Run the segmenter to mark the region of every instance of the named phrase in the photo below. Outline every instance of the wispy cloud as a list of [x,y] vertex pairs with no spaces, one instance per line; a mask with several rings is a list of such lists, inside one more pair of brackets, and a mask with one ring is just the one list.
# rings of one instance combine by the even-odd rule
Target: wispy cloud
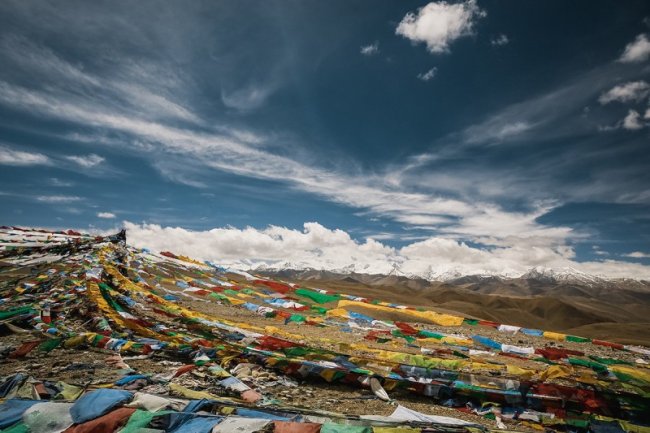
[[[421,192],[434,191],[444,196],[454,196],[467,203],[480,197],[487,203],[476,204],[482,211],[475,214],[482,218],[490,213],[490,203],[506,203],[514,201],[526,204],[529,210],[523,213],[535,224],[536,219],[567,202],[583,202],[646,203],[650,193],[647,188],[648,176],[643,157],[634,157],[625,170],[617,170],[608,162],[622,154],[640,155],[638,134],[620,135],[623,128],[640,129],[650,118],[636,110],[628,113],[625,125],[619,111],[597,102],[600,97],[609,102],[620,98],[642,102],[647,92],[645,81],[638,79],[643,71],[613,62],[598,67],[534,97],[503,107],[471,125],[436,140],[429,151],[409,157],[404,163],[392,166],[386,173],[386,181],[397,188],[414,188]],[[448,225],[455,236],[478,240],[481,233],[491,233],[488,221],[471,230],[472,220],[459,214],[458,221]],[[559,245],[563,243],[562,239],[578,239],[581,233],[560,231],[554,235],[543,236]],[[597,134],[605,120],[609,123],[610,134],[617,134],[615,147],[611,145],[611,138]],[[493,220],[505,222],[514,212],[506,212]],[[538,199],[541,203],[553,203],[550,208],[542,204],[538,212],[533,210]],[[497,229],[497,238],[516,240]],[[478,147],[485,160],[477,161],[474,157]],[[446,226],[437,225],[436,232],[445,234]],[[505,160],[521,161],[521,167],[516,163],[501,164]],[[525,215],[519,215],[517,221],[525,221]],[[580,172],[580,177],[571,175]]]
[[[123,112],[134,112],[140,117],[152,119],[161,119],[198,122],[198,117],[179,104],[170,100],[171,91],[177,89],[167,89],[177,83],[172,80],[154,75],[143,66],[136,66],[126,63],[123,69],[114,72],[111,77],[99,77],[84,69],[79,65],[71,63],[49,48],[35,43],[21,36],[5,35],[0,40],[0,48],[5,60],[11,62],[13,71],[22,71],[37,80],[42,80],[48,83],[48,90],[51,95],[64,96],[70,100],[77,100],[81,107],[90,95],[108,107],[121,108]],[[156,81],[157,87],[155,91],[150,90],[147,82]]]
[[[489,145],[507,143],[537,142],[552,139],[577,137],[598,129],[597,125],[578,115],[578,111],[584,113],[584,108],[601,98],[604,103],[614,101],[618,98],[635,99],[647,92],[645,80],[631,80],[626,84],[613,86],[613,80],[628,80],[639,75],[639,71],[613,63],[599,66],[570,80],[561,86],[527,99],[506,106],[458,132],[450,135],[443,140],[453,144],[452,148],[457,149],[460,145]],[[426,161],[428,156],[420,156]]]
[[[98,128],[128,134],[139,139],[134,142],[150,143],[138,150],[145,153],[163,151],[172,155],[188,157],[207,167],[244,176],[282,181],[296,188],[316,194],[335,202],[358,208],[364,208],[406,224],[435,225],[445,221],[460,221],[461,226],[455,229],[453,223],[445,227],[445,233],[456,234],[471,233],[462,227],[468,215],[484,216],[483,221],[499,216],[507,216],[508,212],[499,212],[494,206],[488,209],[482,204],[473,204],[459,200],[395,189],[385,184],[381,177],[367,176],[351,176],[346,173],[337,173],[304,164],[287,157],[266,152],[256,145],[252,146],[236,137],[214,132],[202,132],[174,127],[106,111],[103,107],[87,104],[83,108],[64,99],[14,86],[0,82],[0,103],[8,104],[15,108],[70,121],[93,125]],[[513,214],[514,218],[522,218],[526,221],[519,225],[511,225],[525,232],[544,232],[555,238],[558,232],[536,225],[529,215]],[[474,217],[471,232],[477,232],[480,222]],[[188,179],[182,179],[187,185]]]
[[105,158],[95,154],[90,154],[88,155],[80,155],[66,156],[65,159],[73,162],[84,168],[92,168],[99,165],[105,161]]
[[79,202],[83,200],[83,198],[78,196],[62,195],[41,195],[34,198],[40,202],[55,204],[71,203],[75,202]]
[[101,212],[97,213],[97,215],[98,218],[107,219],[112,219],[116,218],[116,215],[114,213],[110,212]]
[[425,43],[428,51],[435,54],[448,52],[451,43],[460,37],[471,35],[477,20],[486,16],[486,12],[480,9],[475,0],[466,0],[468,1],[453,4],[442,1],[429,3],[415,12],[410,12],[406,14],[396,28],[396,34],[404,37],[415,43]]
[[13,149],[9,147],[0,145],[0,165],[28,166],[37,165],[51,165],[52,163],[51,159],[42,153],[21,151],[22,150]]
[[49,181],[50,185],[54,186],[55,187],[70,187],[74,186],[74,182],[67,181],[57,178],[50,178]]
[[153,161],[151,164],[158,172],[162,177],[172,182],[196,188],[206,188],[209,186],[206,183],[198,179],[204,170],[200,170],[189,161],[175,160],[167,158]]
[[[122,84],[99,89],[95,85],[104,81],[101,74],[67,62],[50,51],[37,49],[27,55],[36,64],[57,63],[57,71],[69,71],[74,77],[57,76],[58,89],[47,86],[28,87],[18,82],[0,81],[0,105],[32,116],[68,122],[105,139],[97,143],[144,157],[167,179],[193,187],[206,187],[202,176],[192,176],[191,171],[214,170],[252,178],[277,181],[287,186],[333,202],[360,209],[409,226],[424,226],[443,237],[456,240],[469,239],[493,246],[535,245],[560,250],[575,233],[566,227],[553,227],[539,223],[538,219],[554,207],[546,204],[528,203],[517,211],[509,211],[494,202],[459,195],[457,191],[445,191],[413,187],[399,180],[391,181],[392,168],[370,172],[326,168],[285,150],[274,137],[230,127],[215,120],[207,121],[197,116],[191,119],[185,114],[201,111],[188,108],[184,111],[172,107],[186,107],[166,91],[166,79],[153,75],[144,80],[132,72],[121,72]],[[566,115],[555,108],[567,101],[587,100],[594,95],[593,83],[578,85],[509,107],[461,132],[454,143],[478,145],[498,141],[507,141],[526,134],[555,116]],[[470,17],[473,21],[483,15],[474,1],[442,6],[445,21]],[[144,89],[150,101],[158,101],[156,94],[173,104],[164,109],[154,103],[151,109],[143,109],[132,99],[125,98],[124,91],[132,82]],[[240,109],[259,107],[270,94],[244,93],[241,100],[229,99],[236,91],[227,92],[226,98],[233,107]],[[473,24],[467,22],[441,39],[426,41],[439,49],[471,31]],[[436,22],[428,12],[421,9],[411,22],[416,28]],[[78,81],[93,90],[82,93],[71,91]],[[79,140],[93,142],[92,137],[78,133]],[[57,203],[55,198],[41,200]],[[165,165],[158,161],[170,161]],[[419,30],[411,28],[418,35]]]
[[221,99],[224,105],[227,107],[243,111],[247,111],[256,109],[262,106],[275,91],[277,87],[272,83],[251,83],[235,89],[228,89],[222,88],[221,95]]

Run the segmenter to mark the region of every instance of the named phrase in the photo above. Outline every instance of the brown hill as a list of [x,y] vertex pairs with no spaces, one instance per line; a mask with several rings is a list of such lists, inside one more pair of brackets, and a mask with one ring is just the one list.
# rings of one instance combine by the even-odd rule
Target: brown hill
[[[286,280],[346,293],[412,306],[422,306],[437,311],[525,327],[568,333],[588,337],[611,340],[627,344],[650,344],[650,286],[647,282],[623,281],[604,281],[596,283],[583,283],[576,281],[564,281],[558,282],[519,278],[515,279],[464,277],[451,282],[433,282],[393,275],[389,276],[354,274],[344,276],[329,272],[313,271],[283,271],[281,277]],[[374,311],[373,316],[379,319],[405,320],[399,312],[378,316]],[[355,311],[368,313],[361,307]],[[269,273],[276,278],[280,275]]]

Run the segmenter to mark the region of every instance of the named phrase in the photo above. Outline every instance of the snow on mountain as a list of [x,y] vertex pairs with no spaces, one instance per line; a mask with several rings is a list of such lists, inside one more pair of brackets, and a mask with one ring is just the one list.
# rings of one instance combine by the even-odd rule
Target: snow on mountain
[[566,268],[560,268],[556,269],[541,267],[536,267],[531,269],[520,277],[521,279],[535,280],[547,282],[577,282],[585,284],[598,284],[607,281],[608,279],[593,275],[588,274],[570,267]]
[[[514,272],[469,272],[461,268],[445,268],[437,269],[431,266],[423,273],[406,273],[398,263],[386,264],[387,272],[381,272],[387,276],[395,276],[416,279],[423,279],[428,281],[449,282],[457,280],[470,278],[475,281],[498,278],[503,279],[520,279],[551,283],[578,283],[588,285],[601,284],[614,279],[585,273],[573,268],[559,268],[535,267],[522,274]],[[261,264],[250,268],[254,271],[265,272],[292,271],[318,271],[318,270],[305,264],[285,262],[272,264]],[[368,272],[367,268],[353,263],[347,266],[335,269],[323,269],[319,271],[325,271],[335,274],[346,275],[355,274],[377,274],[377,272]]]

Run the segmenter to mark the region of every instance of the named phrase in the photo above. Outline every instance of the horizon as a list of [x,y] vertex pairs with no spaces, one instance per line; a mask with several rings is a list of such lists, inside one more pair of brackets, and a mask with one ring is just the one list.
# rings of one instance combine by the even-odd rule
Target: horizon
[[0,225],[72,229],[103,233],[125,226],[135,246],[170,251],[220,263],[276,265],[287,262],[333,270],[352,265],[375,272],[397,264],[411,274],[457,269],[462,273],[522,274],[532,268],[571,268],[593,275],[650,279],[650,4],[643,1],[505,3],[494,0],[404,3],[352,1],[235,3],[169,3],[162,9],[152,2],[72,3],[57,5],[12,1],[0,3],[0,198]]

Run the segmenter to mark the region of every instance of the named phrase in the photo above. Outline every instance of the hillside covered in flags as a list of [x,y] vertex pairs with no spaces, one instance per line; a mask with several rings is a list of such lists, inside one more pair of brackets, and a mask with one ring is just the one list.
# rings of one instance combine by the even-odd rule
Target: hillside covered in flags
[[466,317],[456,312],[393,302],[389,290],[379,299],[333,289],[265,277],[165,251],[130,248],[126,231],[109,236],[3,227],[0,231],[0,431],[5,432],[287,432],[359,433],[472,432],[498,430],[614,433],[650,432],[650,348]]

